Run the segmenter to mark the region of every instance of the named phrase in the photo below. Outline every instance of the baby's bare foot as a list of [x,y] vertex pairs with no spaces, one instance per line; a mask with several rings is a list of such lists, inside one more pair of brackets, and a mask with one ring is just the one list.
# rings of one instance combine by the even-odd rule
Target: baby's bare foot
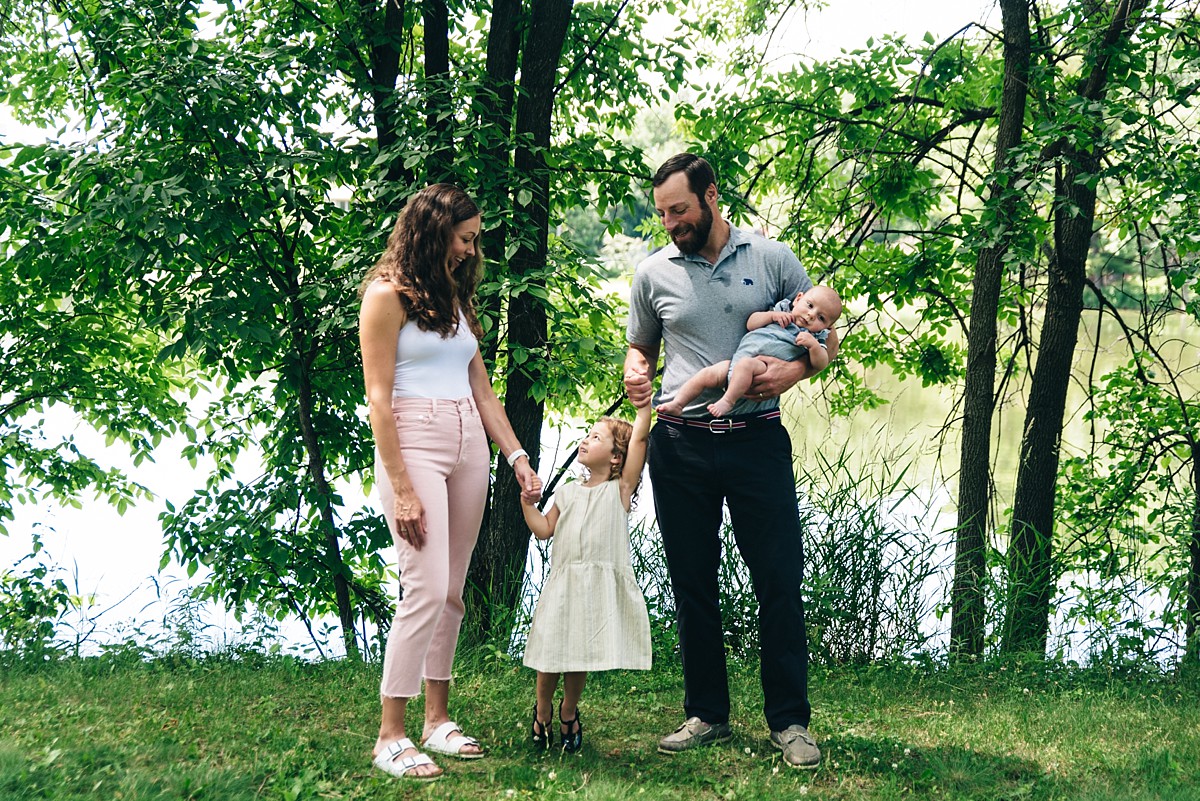
[[732,404],[723,400],[720,400],[707,407],[710,414],[715,418],[725,417],[732,408]]
[[657,413],[678,416],[682,415],[683,409],[680,405],[672,401],[659,405],[655,410]]

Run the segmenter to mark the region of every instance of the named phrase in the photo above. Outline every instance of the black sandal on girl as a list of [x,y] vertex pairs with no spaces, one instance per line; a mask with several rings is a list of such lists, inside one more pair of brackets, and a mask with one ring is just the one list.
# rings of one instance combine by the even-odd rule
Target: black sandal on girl
[[540,750],[545,750],[549,749],[552,743],[552,736],[550,728],[550,721],[540,721],[537,716],[537,704],[536,700],[533,706],[532,725],[531,733],[534,746]]
[[575,719],[568,721],[562,719],[562,704],[560,700],[559,715],[561,725],[567,728],[565,732],[560,731],[563,751],[567,753],[576,753],[581,750],[583,743],[583,729],[577,707]]

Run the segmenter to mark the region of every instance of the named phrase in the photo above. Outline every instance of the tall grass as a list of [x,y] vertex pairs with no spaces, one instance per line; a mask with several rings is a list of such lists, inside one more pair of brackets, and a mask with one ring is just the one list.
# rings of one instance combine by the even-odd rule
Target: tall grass
[[[817,465],[799,472],[797,494],[805,553],[804,591],[810,650],[815,661],[831,664],[860,663],[910,656],[929,647],[936,636],[936,607],[944,602],[943,589],[949,565],[944,564],[948,551],[929,532],[936,514],[929,499],[907,484],[907,470],[900,466],[893,474],[886,464],[864,474],[851,468],[849,455],[843,450],[831,456],[819,455]],[[737,657],[752,657],[758,652],[758,605],[749,573],[738,553],[726,514],[720,569],[721,604],[727,649]],[[630,540],[635,570],[650,608],[656,654],[672,654],[676,643],[673,597],[660,537],[651,519],[634,527]]]

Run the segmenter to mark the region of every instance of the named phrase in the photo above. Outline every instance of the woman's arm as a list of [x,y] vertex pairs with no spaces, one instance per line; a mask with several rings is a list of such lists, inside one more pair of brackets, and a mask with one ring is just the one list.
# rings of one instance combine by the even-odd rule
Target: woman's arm
[[480,414],[485,431],[491,440],[497,444],[503,457],[508,461],[515,452],[521,454],[512,464],[515,476],[522,489],[522,498],[536,503],[541,493],[541,480],[531,466],[530,462],[514,432],[504,410],[493,389],[480,353],[477,351],[469,366],[469,377],[473,398]]
[[370,425],[386,475],[376,476],[376,480],[390,482],[394,497],[394,509],[385,511],[393,513],[398,536],[419,550],[423,546],[425,535],[425,523],[423,507],[415,492],[401,453],[401,445],[392,413],[392,400],[398,335],[406,319],[406,314],[393,285],[385,281],[375,281],[366,289],[360,310],[359,333]]
[[630,508],[632,496],[639,483],[646,459],[651,416],[649,406],[638,407],[622,473],[619,479],[621,498],[627,512]]

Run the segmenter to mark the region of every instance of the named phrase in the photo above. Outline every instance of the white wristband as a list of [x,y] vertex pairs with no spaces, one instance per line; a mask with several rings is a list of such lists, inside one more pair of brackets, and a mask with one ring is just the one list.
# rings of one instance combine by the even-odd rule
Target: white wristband
[[518,448],[507,456],[507,462],[510,467],[514,466],[517,460],[523,456],[528,457],[527,453],[524,449]]

